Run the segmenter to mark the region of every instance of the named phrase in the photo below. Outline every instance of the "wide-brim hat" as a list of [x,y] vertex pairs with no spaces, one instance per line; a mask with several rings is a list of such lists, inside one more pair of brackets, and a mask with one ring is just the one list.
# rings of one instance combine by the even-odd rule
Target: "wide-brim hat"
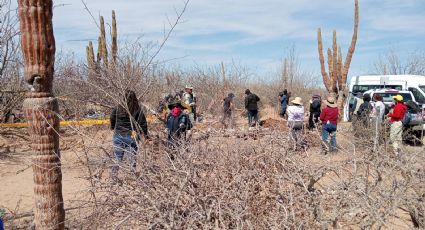
[[193,90],[193,87],[189,85],[187,85],[186,84],[185,89],[189,89]]
[[324,99],[324,104],[325,104],[330,107],[332,108],[336,108],[337,106],[336,101],[334,97],[328,97],[325,101]]
[[174,107],[178,106],[182,108],[183,107],[180,101],[178,100],[173,100],[169,103],[168,104],[168,108],[171,109]]
[[400,102],[404,100],[403,96],[398,94],[399,95],[393,96],[393,99],[397,100],[395,101],[400,101]]
[[291,103],[299,105],[302,105],[303,103],[303,101],[301,97],[295,97],[295,99],[291,101]]

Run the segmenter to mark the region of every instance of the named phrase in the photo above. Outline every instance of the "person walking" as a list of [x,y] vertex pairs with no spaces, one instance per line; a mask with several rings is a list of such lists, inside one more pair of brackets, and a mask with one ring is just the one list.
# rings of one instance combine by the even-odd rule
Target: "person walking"
[[229,93],[227,97],[224,99],[223,106],[223,114],[222,123],[225,127],[226,128],[233,128],[233,122],[232,113],[234,109],[234,107],[233,100],[235,96],[233,93]]
[[318,124],[321,111],[321,98],[320,94],[317,93],[313,95],[311,101],[310,99],[309,118],[309,123],[308,128],[311,130],[317,127],[315,126]]
[[193,87],[191,86],[186,85],[185,90],[185,91],[183,94],[183,102],[186,109],[185,111],[188,115],[192,124],[194,124],[196,115],[195,116],[196,109],[196,105],[195,98],[193,92]]
[[170,153],[170,157],[173,161],[175,156],[174,156],[177,149],[186,139],[186,132],[192,128],[192,124],[190,120],[189,115],[183,111],[184,108],[180,101],[176,100],[172,100],[168,105],[170,111],[167,117],[166,122],[167,134],[168,132],[167,139],[167,145],[168,149],[167,149]]
[[[334,97],[329,97],[323,102],[326,106],[322,111],[320,115],[320,119],[322,123],[322,150],[325,154],[329,151],[330,152],[336,152],[337,150],[336,134],[337,128],[337,123],[339,115],[339,112],[337,106],[336,101]],[[330,135],[330,147],[328,144],[328,138]]]
[[112,168],[112,179],[116,179],[118,174],[119,166],[117,163],[122,161],[125,154],[127,155],[130,163],[131,170],[134,174],[136,171],[136,161],[135,157],[138,149],[138,143],[141,139],[141,135],[143,134],[146,140],[149,140],[147,123],[146,118],[140,106],[137,98],[135,92],[131,90],[126,90],[124,97],[124,103],[116,106],[112,111],[110,117],[110,128],[114,131],[113,138],[113,150],[114,156],[117,162]]
[[280,115],[283,119],[285,116],[288,102],[287,99],[287,93],[288,95],[287,89],[283,89],[285,90],[283,92],[279,94],[279,100],[281,107]]
[[[249,127],[253,127],[257,125],[258,123],[259,118],[258,115],[258,103],[260,100],[260,99],[256,94],[252,93],[251,92],[249,89],[246,89],[245,94],[246,94],[245,101],[245,109],[247,110],[248,114],[248,121]],[[254,123],[253,121],[254,119]]]
[[392,143],[394,153],[396,154],[400,153],[400,148],[402,144],[402,136],[403,128],[402,121],[405,115],[407,109],[403,102],[403,96],[399,95],[397,95],[393,97],[395,104],[392,111],[386,115],[390,118],[390,140]]
[[291,147],[295,150],[297,150],[303,147],[304,141],[303,137],[304,117],[304,108],[302,98],[298,97],[295,97],[295,99],[291,101],[292,105],[288,106],[287,110],[288,118],[288,126],[290,130],[290,139]]

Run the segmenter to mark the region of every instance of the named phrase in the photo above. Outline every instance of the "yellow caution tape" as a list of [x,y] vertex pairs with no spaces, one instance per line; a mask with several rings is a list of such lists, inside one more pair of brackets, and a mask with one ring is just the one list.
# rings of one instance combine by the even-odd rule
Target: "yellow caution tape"
[[[76,121],[78,120],[72,121],[60,121],[60,126],[69,126],[88,125],[106,125],[110,124],[110,120],[105,119],[103,120],[82,120]],[[23,122],[20,123],[0,123],[0,127],[5,127],[20,128],[27,127],[29,123]],[[150,123],[158,120],[157,119],[157,118],[152,116],[148,116],[147,118],[147,122]]]

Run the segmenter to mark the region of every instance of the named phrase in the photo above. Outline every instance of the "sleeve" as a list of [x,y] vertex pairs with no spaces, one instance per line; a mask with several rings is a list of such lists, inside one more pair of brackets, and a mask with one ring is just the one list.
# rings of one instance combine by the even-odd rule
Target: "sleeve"
[[389,116],[395,119],[401,119],[403,118],[403,114],[404,110],[402,107],[396,106],[394,109],[392,114],[389,114]]
[[117,115],[116,117],[117,110],[118,109],[114,108],[111,113],[110,118],[110,127],[113,131],[115,128],[116,123],[116,119]]
[[261,100],[260,99],[256,94],[255,97],[256,95],[256,100],[257,102]]
[[248,96],[246,96],[245,99],[245,107],[247,110],[248,106],[248,99],[249,101]]
[[137,120],[138,124],[140,127],[145,137],[148,137],[148,126],[146,118],[143,112],[144,111],[139,111]]

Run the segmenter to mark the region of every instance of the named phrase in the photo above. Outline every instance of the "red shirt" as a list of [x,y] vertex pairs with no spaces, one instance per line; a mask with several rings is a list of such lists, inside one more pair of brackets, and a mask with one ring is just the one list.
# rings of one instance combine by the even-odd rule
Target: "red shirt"
[[390,121],[391,123],[399,121],[402,121],[406,112],[407,108],[406,107],[402,102],[399,102],[394,106],[393,111],[393,112],[388,114],[388,117],[390,117]]
[[328,106],[322,110],[322,111],[320,115],[320,119],[324,125],[325,124],[326,124],[328,120],[331,124],[337,125],[338,115],[339,117],[339,112],[338,108],[332,108]]

